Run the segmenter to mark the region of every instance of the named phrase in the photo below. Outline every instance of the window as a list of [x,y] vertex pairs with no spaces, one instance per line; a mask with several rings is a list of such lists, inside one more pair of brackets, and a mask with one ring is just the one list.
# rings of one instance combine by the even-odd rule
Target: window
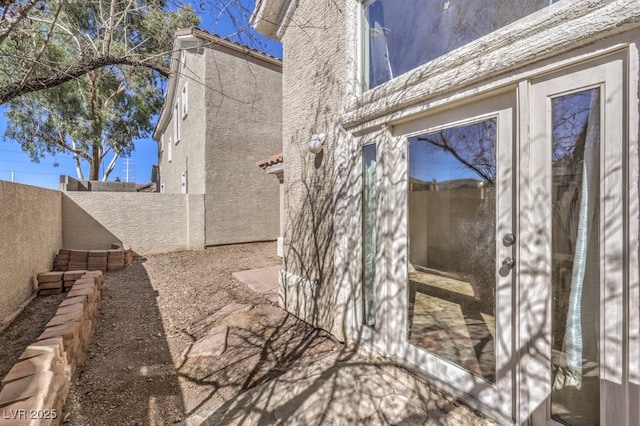
[[363,240],[362,259],[363,265],[362,280],[363,290],[362,294],[363,298],[363,323],[371,327],[375,327],[375,309],[376,299],[375,295],[376,291],[375,282],[376,238],[377,185],[376,178],[376,144],[371,144],[363,146],[362,153],[362,160],[363,164],[362,175],[362,226]]
[[173,123],[174,121],[174,141],[176,145],[179,143],[180,139],[180,130],[179,109],[179,105],[177,101],[174,106]]
[[468,43],[549,5],[558,0],[513,0],[508,7],[496,0],[477,0],[472,2],[461,0],[435,0],[427,2],[423,0],[372,0],[365,2],[363,31],[364,55],[363,77],[366,88],[373,88]]
[[167,146],[167,156],[168,162],[171,162],[172,160],[172,141],[170,137]]
[[181,192],[185,195],[188,191],[187,170],[183,171],[181,178]]
[[182,90],[182,119],[185,119],[187,116],[188,107],[187,88],[187,84],[185,83]]

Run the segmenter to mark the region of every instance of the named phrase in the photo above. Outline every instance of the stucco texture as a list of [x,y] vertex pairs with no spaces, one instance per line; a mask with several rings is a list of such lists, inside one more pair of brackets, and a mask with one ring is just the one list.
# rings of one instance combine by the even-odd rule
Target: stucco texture
[[[215,245],[272,240],[278,238],[280,217],[278,180],[258,167],[256,162],[282,151],[282,67],[273,60],[264,60],[257,54],[248,55],[211,41],[207,47],[196,47],[184,50],[172,103],[180,105],[178,118],[172,106],[165,106],[172,112],[166,128],[161,131],[163,141],[159,159],[161,179],[165,193],[182,193],[182,173],[187,175],[187,193],[192,194],[204,194],[203,229],[206,245]],[[189,109],[185,118],[181,112],[185,83]],[[174,124],[177,119],[180,127],[180,141],[175,143]]]
[[266,174],[255,163],[281,151],[282,113],[282,79],[281,68],[238,53],[221,48],[207,50],[207,69],[206,102],[207,120],[205,158],[206,166],[206,193],[205,197],[206,221],[206,245],[214,245],[276,239],[279,235],[279,184],[277,179]]
[[51,270],[54,257],[62,243],[62,223],[61,192],[1,181],[0,182],[0,240],[4,249],[0,261],[0,326],[18,312],[21,305],[30,298],[37,285],[37,273]]
[[[286,272],[282,277],[285,308],[314,325],[330,331],[339,339],[344,339],[342,317],[335,315],[336,293],[333,272],[333,218],[334,214],[333,189],[334,180],[333,167],[334,147],[339,134],[338,114],[345,92],[347,63],[345,35],[346,21],[344,0],[329,4],[322,2],[299,2],[282,40],[284,48],[283,97],[286,101],[283,106],[283,153],[285,164],[284,188],[286,217],[284,224],[284,267]],[[326,134],[324,150],[316,155],[309,152],[307,146],[313,134]]]

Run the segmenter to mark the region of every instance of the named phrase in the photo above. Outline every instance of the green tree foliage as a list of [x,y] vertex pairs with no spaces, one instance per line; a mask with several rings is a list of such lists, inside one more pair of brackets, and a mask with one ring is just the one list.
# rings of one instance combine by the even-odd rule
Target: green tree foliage
[[153,120],[163,104],[160,78],[168,76],[169,54],[176,28],[197,25],[200,20],[189,6],[168,12],[162,0],[97,0],[83,1],[57,0],[51,1],[19,0],[8,3],[0,20],[0,103],[6,103],[9,122],[5,136],[21,143],[24,149],[36,161],[50,154],[69,151],[74,153],[79,178],[83,178],[79,162],[85,159],[90,165],[89,179],[98,180],[101,162],[110,159],[101,178],[107,180],[118,156],[127,155],[133,148],[133,140],[147,136],[153,128]]

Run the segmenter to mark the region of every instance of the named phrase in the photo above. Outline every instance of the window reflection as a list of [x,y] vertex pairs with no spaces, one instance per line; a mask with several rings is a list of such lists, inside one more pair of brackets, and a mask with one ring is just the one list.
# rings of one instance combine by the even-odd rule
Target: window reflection
[[362,240],[363,250],[363,323],[371,327],[375,327],[375,268],[376,246],[376,205],[377,190],[376,177],[376,144],[364,146],[362,150],[363,165],[362,176],[363,180],[362,199],[362,216],[363,224],[362,228],[363,236]]
[[551,321],[552,329],[552,417],[563,423],[573,425],[596,425],[600,423],[599,402],[599,333],[600,281],[599,253],[600,143],[600,102],[599,89],[592,89],[552,99],[551,106],[552,133],[552,164],[553,176],[552,199],[553,222],[552,235],[552,288],[553,296]]
[[397,76],[415,68],[549,5],[555,0],[513,0],[508,2],[493,0],[476,0],[472,1],[454,0],[376,0],[365,5],[365,35],[364,40],[368,40],[368,69],[369,88],[375,87]]
[[489,381],[495,381],[495,246],[496,119],[489,120],[413,137],[409,140],[409,260],[409,341]]

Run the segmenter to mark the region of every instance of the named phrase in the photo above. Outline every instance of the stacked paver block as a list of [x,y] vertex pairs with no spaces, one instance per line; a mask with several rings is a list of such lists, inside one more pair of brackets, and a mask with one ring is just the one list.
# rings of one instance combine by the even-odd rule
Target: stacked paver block
[[68,270],[86,270],[87,266],[88,252],[81,250],[70,250],[70,254],[68,266]]
[[70,254],[70,251],[65,249],[60,249],[58,254],[56,256],[54,262],[54,266],[53,271],[66,271],[69,269],[68,266]]
[[108,254],[107,250],[88,250],[87,269],[90,270],[98,270],[103,272],[107,271],[108,258]]
[[38,281],[38,295],[44,296],[49,295],[56,294],[60,294],[63,290],[63,272],[53,271],[55,272],[49,272],[39,273],[37,277]]
[[133,263],[133,252],[130,246],[126,244],[121,245],[117,244],[112,244],[110,250],[78,250],[60,249],[55,259],[53,270],[58,271],[87,270],[97,270],[102,272],[120,270],[125,266]]
[[125,251],[122,249],[112,249],[107,251],[108,253],[108,258],[107,271],[114,271],[123,269],[125,264]]
[[123,245],[123,249],[125,252],[125,265],[131,265],[133,262],[133,254],[132,247],[125,243]]
[[69,291],[73,287],[74,283],[84,275],[88,271],[84,270],[71,270],[64,272],[63,281],[64,285],[63,286],[65,291]]
[[2,380],[2,389],[0,393],[0,408],[8,412],[17,412],[23,409],[28,413],[37,412],[41,418],[37,419],[21,419],[12,424],[58,425],[62,419],[62,408],[66,399],[75,367],[83,362],[86,349],[94,329],[96,311],[104,281],[100,270],[85,273],[75,282],[71,291],[60,305],[58,310],[36,342],[27,347],[17,362]]

